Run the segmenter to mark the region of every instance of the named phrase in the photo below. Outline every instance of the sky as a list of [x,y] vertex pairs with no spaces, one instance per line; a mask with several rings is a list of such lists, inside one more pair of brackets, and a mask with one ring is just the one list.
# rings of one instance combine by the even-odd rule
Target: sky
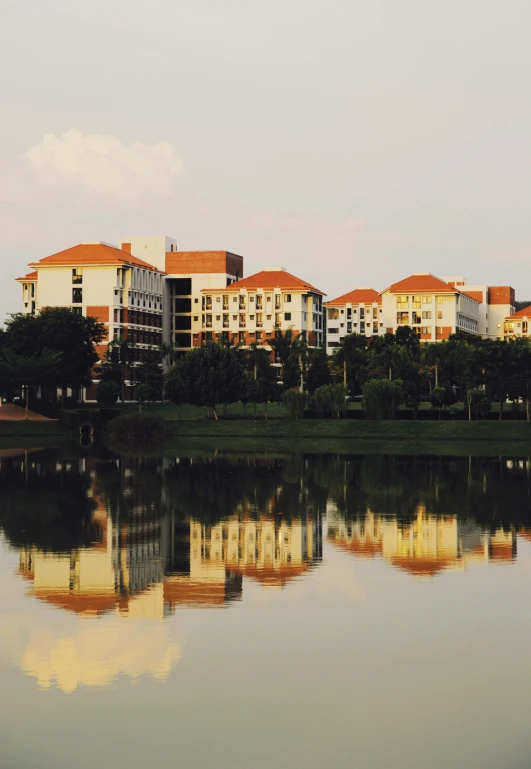
[[134,235],[169,234],[182,250],[227,249],[243,255],[245,275],[278,263],[316,286],[332,298],[361,285],[381,289],[413,272],[467,276],[469,283],[515,286],[518,300],[531,299],[531,99],[529,90],[531,5],[528,0],[448,0],[444,3],[407,0],[72,0],[2,0],[0,91],[0,320],[20,308],[19,288],[12,280],[26,272],[26,264],[86,240],[118,241]]

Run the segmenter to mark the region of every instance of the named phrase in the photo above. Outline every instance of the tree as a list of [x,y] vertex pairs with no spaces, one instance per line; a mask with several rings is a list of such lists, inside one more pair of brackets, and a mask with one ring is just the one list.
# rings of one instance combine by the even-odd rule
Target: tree
[[169,398],[176,403],[187,402],[192,404],[211,408],[216,420],[218,419],[217,405],[229,403],[239,400],[244,379],[244,369],[237,350],[219,345],[213,342],[208,342],[200,347],[194,348],[175,362],[166,375],[166,391]]
[[46,350],[34,355],[18,355],[9,350],[2,350],[0,354],[0,382],[13,385],[18,385],[25,388],[25,416],[28,420],[29,394],[31,386],[42,385],[56,377],[61,358],[59,353]]
[[115,365],[119,365],[121,382],[121,400],[125,403],[125,382],[130,366],[132,354],[132,350],[135,346],[135,343],[131,341],[126,337],[118,337],[109,343],[109,347],[111,351],[111,359]]
[[316,389],[314,393],[314,399],[317,411],[320,416],[330,415],[337,419],[344,415],[346,408],[346,389],[343,384],[330,384],[324,385]]
[[363,390],[363,400],[366,418],[380,420],[387,419],[394,419],[396,412],[401,401],[402,393],[402,384],[401,380],[380,379],[374,379],[365,383]]
[[120,393],[120,389],[116,382],[109,380],[102,380],[98,385],[96,397],[99,404],[109,406],[116,404]]
[[341,345],[336,350],[333,357],[333,365],[342,371],[342,375],[343,385],[349,390],[353,391],[358,383],[360,371],[366,365],[368,356],[367,343],[367,338],[358,334],[350,334],[343,339]]
[[76,314],[66,307],[44,308],[38,315],[15,314],[7,321],[2,343],[5,348],[22,357],[38,357],[44,349],[58,355],[54,376],[49,377],[47,382],[50,386],[61,388],[63,400],[66,395],[66,388],[78,389],[91,383],[93,369],[99,358],[95,346],[103,341],[107,333],[105,327],[94,318]]
[[320,387],[330,384],[331,379],[328,361],[328,357],[324,349],[316,349],[310,356],[310,363],[306,378],[306,386],[308,391],[311,395]]
[[134,397],[137,402],[139,414],[142,415],[144,410],[144,407],[146,403],[152,400],[153,392],[149,385],[145,384],[139,384],[135,389],[134,393]]

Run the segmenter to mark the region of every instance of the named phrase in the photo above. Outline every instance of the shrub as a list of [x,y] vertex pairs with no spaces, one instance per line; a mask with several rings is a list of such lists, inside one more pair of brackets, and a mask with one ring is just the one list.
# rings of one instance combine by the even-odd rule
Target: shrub
[[372,379],[365,383],[363,390],[363,405],[365,412],[366,418],[375,420],[394,419],[397,410],[401,402],[402,394],[402,384],[401,380],[380,379]]
[[117,401],[120,394],[120,388],[117,383],[111,380],[106,380],[99,383],[96,397],[99,404],[110,406],[114,405]]
[[490,400],[484,390],[476,390],[471,393],[471,398],[470,403],[472,411],[475,413],[476,417],[486,418],[491,409],[492,405]]
[[161,417],[147,416],[142,416],[138,414],[127,414],[115,418],[110,423],[108,429],[108,436],[112,443],[121,445],[128,444],[139,445],[155,445],[163,442],[168,438],[171,433],[171,429],[167,422]]
[[282,395],[282,402],[285,408],[289,418],[296,419],[304,417],[304,413],[307,397],[306,393],[300,393],[293,389],[285,391]]
[[453,420],[462,413],[462,408],[457,404],[453,404],[449,406],[448,411]]
[[345,414],[346,408],[346,388],[341,384],[324,385],[316,389],[314,393],[314,403],[318,415],[322,417],[328,415],[338,419]]

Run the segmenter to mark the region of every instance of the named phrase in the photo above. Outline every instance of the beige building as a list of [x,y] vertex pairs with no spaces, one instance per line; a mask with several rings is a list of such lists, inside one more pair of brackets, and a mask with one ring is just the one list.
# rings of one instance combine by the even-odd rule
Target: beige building
[[416,330],[422,341],[441,341],[458,332],[492,338],[503,338],[503,319],[514,310],[514,289],[507,286],[490,287],[468,285],[464,277],[439,278],[428,273],[417,273],[392,285],[381,293],[383,316],[383,330],[395,333],[399,326],[409,326]]
[[529,338],[531,335],[531,306],[528,306],[518,311],[511,314],[504,318],[503,325],[503,334],[505,339],[518,338],[522,337]]
[[271,267],[249,277],[231,284],[222,289],[203,289],[201,311],[193,316],[193,345],[197,346],[208,339],[232,341],[245,345],[256,343],[268,347],[267,342],[277,329],[284,331],[291,329],[294,335],[300,334],[307,339],[309,347],[322,347],[324,340],[322,292],[310,284],[289,273],[282,267]]
[[345,336],[354,333],[369,337],[377,335],[384,332],[382,301],[379,293],[372,288],[358,288],[325,304],[326,322],[326,348],[329,355],[333,353],[334,349],[340,346]]

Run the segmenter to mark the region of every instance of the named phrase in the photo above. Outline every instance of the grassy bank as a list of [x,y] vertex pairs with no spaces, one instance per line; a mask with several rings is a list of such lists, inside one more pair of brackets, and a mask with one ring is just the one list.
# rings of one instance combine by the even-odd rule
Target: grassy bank
[[56,420],[44,421],[6,421],[4,420],[0,422],[0,440],[4,445],[6,440],[11,438],[46,437],[69,438],[70,432]]

